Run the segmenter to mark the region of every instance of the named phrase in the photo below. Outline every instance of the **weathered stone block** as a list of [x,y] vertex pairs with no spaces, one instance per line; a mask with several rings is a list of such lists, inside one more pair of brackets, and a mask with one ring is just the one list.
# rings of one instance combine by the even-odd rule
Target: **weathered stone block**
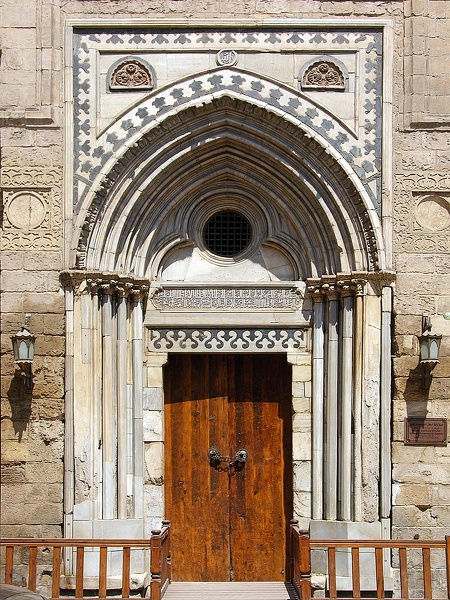
[[145,459],[146,475],[145,482],[154,485],[162,485],[164,474],[164,464],[163,460],[164,446],[163,442],[151,442],[145,444]]
[[9,462],[1,464],[1,484],[10,484],[23,483],[27,481],[25,463],[21,462]]
[[45,480],[48,483],[62,483],[63,479],[63,465],[62,460],[52,463],[29,462],[24,465],[25,477],[24,482],[35,483],[40,483]]

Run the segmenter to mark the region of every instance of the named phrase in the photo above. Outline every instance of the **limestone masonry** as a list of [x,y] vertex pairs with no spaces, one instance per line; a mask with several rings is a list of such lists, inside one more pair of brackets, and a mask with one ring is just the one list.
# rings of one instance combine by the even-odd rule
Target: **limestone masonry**
[[[164,481],[170,428],[164,420],[165,376],[173,354],[283,353],[292,372],[292,449],[288,504],[293,516],[316,537],[439,539],[450,533],[450,449],[436,438],[450,415],[450,2],[443,0],[125,0],[1,0],[0,101],[2,214],[1,337],[2,537],[145,537],[168,516]],[[31,390],[15,362],[10,337],[19,331],[29,313],[28,328],[36,338]],[[442,336],[437,364],[420,365],[421,334]],[[145,585],[145,566],[138,556],[132,566],[139,586]],[[199,440],[201,457],[214,440]],[[362,588],[374,589],[369,575]],[[349,572],[340,573],[344,590]]]

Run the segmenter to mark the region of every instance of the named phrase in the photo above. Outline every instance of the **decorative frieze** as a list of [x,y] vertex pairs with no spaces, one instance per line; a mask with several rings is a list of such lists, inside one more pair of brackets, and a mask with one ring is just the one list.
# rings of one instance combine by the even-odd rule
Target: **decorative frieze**
[[156,288],[151,298],[152,304],[159,310],[275,310],[297,310],[301,307],[302,297],[301,289],[296,288],[229,288]]
[[160,328],[156,329],[148,329],[147,340],[148,350],[154,352],[177,352],[181,351],[198,352],[231,352],[248,350],[252,352],[276,352],[298,350],[306,347],[305,331],[300,329],[279,329],[257,328],[236,329],[216,328],[205,329],[181,328],[177,329],[169,328]]

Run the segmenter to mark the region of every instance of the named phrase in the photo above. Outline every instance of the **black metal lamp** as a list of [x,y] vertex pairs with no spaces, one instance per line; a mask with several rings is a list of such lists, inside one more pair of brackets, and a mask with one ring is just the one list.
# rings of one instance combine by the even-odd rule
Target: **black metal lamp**
[[11,337],[14,354],[15,363],[21,368],[21,375],[25,380],[27,389],[32,390],[32,363],[34,358],[35,340],[35,336],[29,331],[27,321],[31,315],[27,314],[24,325],[22,325],[21,330]]

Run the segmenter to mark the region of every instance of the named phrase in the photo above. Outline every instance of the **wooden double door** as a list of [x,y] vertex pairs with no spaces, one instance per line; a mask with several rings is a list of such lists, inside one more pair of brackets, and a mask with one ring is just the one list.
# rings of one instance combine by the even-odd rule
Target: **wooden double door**
[[[174,581],[284,581],[288,574],[288,544],[289,522],[292,517],[292,441],[291,368],[284,355],[220,355],[172,354],[165,368],[165,517],[171,521],[172,575]],[[237,461],[235,455],[240,450],[246,450],[248,457],[242,451]]]

